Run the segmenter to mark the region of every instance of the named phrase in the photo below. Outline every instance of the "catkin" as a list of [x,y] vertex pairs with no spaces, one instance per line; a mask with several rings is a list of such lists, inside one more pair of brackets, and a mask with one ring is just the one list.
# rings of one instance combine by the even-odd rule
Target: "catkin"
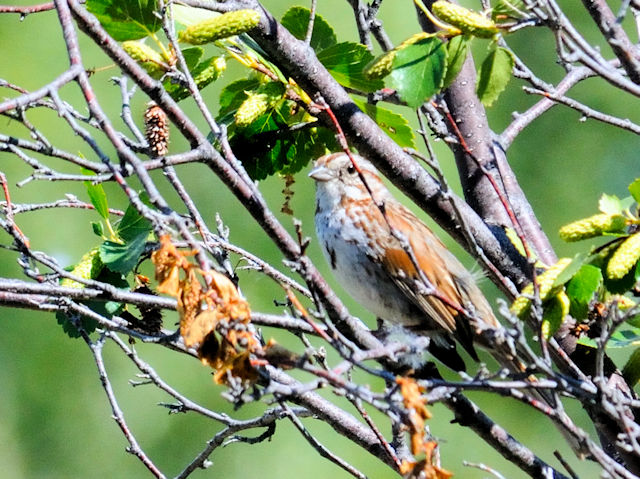
[[[95,247],[88,252],[81,258],[80,262],[76,264],[70,272],[73,275],[83,279],[96,279],[104,267],[99,254],[99,247]],[[80,289],[85,287],[85,285],[69,278],[62,278],[60,282],[60,286]]]
[[624,240],[612,255],[607,265],[606,272],[608,278],[613,279],[620,279],[626,275],[636,264],[640,258],[640,233],[635,233]]
[[166,155],[168,151],[169,135],[169,122],[166,114],[156,103],[150,102],[144,115],[145,129],[145,133],[148,144],[153,157],[160,157]]
[[243,128],[247,127],[249,125],[264,113],[266,112],[269,107],[268,96],[264,93],[247,92],[247,97],[240,106],[236,112],[234,118],[237,126]]
[[376,58],[367,65],[363,71],[364,75],[369,79],[379,79],[383,78],[391,73],[394,60],[397,53],[404,48],[430,36],[423,31],[412,36],[393,49],[383,54]]
[[249,31],[258,25],[260,19],[260,15],[256,10],[250,9],[244,9],[225,13],[216,17],[211,18],[190,26],[179,33],[178,37],[179,41],[195,45],[201,45]]
[[164,62],[162,55],[152,48],[138,41],[124,41],[122,46],[126,53],[146,70],[149,75],[156,79],[161,77],[166,72],[162,66]]
[[[560,274],[572,261],[570,258],[563,258],[537,277],[537,281],[540,299],[543,302],[550,298],[555,292],[553,286],[556,279]],[[521,295],[518,296],[511,306],[511,312],[520,317],[524,316],[529,309],[531,302],[530,296],[534,293],[533,285],[529,283],[522,291]]]
[[568,242],[572,242],[595,237],[600,236],[604,233],[619,232],[623,231],[626,224],[626,220],[624,216],[620,215],[596,214],[596,215],[570,223],[562,227],[559,231],[560,238]]
[[489,18],[458,5],[445,0],[438,0],[432,4],[432,11],[437,17],[462,31],[463,33],[482,38],[492,38],[499,30],[494,21]]

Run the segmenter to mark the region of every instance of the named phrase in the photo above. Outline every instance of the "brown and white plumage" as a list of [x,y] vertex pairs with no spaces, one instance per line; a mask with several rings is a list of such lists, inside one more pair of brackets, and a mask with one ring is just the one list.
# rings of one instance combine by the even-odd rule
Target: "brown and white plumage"
[[497,327],[498,323],[488,303],[468,271],[421,220],[394,198],[382,182],[376,169],[364,158],[354,155],[369,188],[369,193],[346,153],[334,153],[318,159],[309,176],[316,180],[317,206],[315,220],[319,241],[336,277],[351,296],[378,317],[433,337],[439,350],[439,359],[455,369],[464,369],[464,364],[455,351],[451,337],[456,339],[477,360],[472,341],[479,325]]

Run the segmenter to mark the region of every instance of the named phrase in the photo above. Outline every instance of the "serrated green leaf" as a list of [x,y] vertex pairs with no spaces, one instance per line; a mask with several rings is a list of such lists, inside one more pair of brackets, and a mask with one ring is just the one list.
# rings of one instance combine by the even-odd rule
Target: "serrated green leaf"
[[[306,37],[310,16],[310,10],[304,7],[298,6],[294,6],[287,11],[282,18],[281,23],[292,35],[301,40]],[[337,44],[337,38],[333,29],[327,21],[320,15],[316,14],[314,19],[314,23],[310,46],[317,52]]]
[[117,243],[110,241],[105,241],[100,247],[100,258],[107,268],[116,273],[127,274],[135,267],[145,247],[147,236],[147,232],[135,237],[130,241],[124,244]]
[[143,38],[161,29],[162,19],[154,13],[158,10],[157,0],[87,0],[86,8],[95,15],[107,32],[117,41],[135,40]]
[[104,233],[104,228],[102,223],[100,222],[91,222],[92,228],[94,234],[100,237],[102,237]]
[[393,68],[389,77],[389,85],[396,90],[401,99],[413,108],[417,108],[439,91],[443,83],[446,67],[446,49],[442,41],[435,37],[429,37],[398,50],[393,61]]
[[552,289],[558,288],[566,283],[576,274],[587,259],[587,254],[583,253],[579,253],[573,257],[571,261],[562,271],[556,278],[552,286]]
[[570,312],[573,317],[579,320],[587,317],[589,304],[595,294],[602,284],[603,280],[603,275],[601,269],[595,266],[588,264],[583,264],[567,285],[566,292],[571,301]]
[[364,101],[357,98],[353,98],[354,103],[371,118],[401,147],[415,148],[415,135],[407,120],[401,115],[395,113],[390,110],[374,105],[369,104]]
[[636,203],[640,204],[640,178],[637,178],[629,185],[628,189]]
[[622,372],[623,376],[628,385],[633,388],[637,384],[640,379],[640,348],[636,348],[630,356],[625,365]]
[[278,172],[282,174],[294,174],[306,167],[309,163],[322,156],[328,153],[327,145],[332,145],[331,138],[335,138],[333,132],[323,127],[315,127],[295,134],[293,140],[296,147],[297,153],[294,157],[287,158],[287,164]]
[[492,105],[506,87],[511,78],[514,64],[512,53],[502,47],[494,46],[482,63],[479,74],[476,92],[483,105],[488,107]]
[[126,242],[129,242],[135,239],[135,238],[144,234],[148,235],[152,228],[150,221],[145,218],[131,205],[129,205],[122,219],[118,225],[117,231],[117,235]]
[[384,87],[384,82],[380,79],[371,80],[364,75],[364,68],[373,60],[373,56],[364,45],[351,42],[343,42],[326,48],[317,54],[317,58],[327,69],[336,80],[343,86],[366,92],[373,92]]
[[[91,203],[100,216],[108,220],[109,214],[107,198],[101,183],[94,184],[92,181],[84,181],[85,186]],[[83,174],[91,177],[94,173],[83,168]]]
[[[62,326],[63,330],[70,338],[75,339],[81,337],[80,332],[65,313],[61,311],[57,311],[55,315],[58,324]],[[83,329],[89,334],[95,331],[98,325],[97,321],[91,318],[83,317],[79,319]]]
[[232,146],[252,179],[261,180],[277,173],[288,174],[293,174],[301,170],[311,161],[331,151],[338,149],[337,143],[332,132],[324,127],[313,127],[292,132],[288,131],[279,131],[274,135],[271,131],[247,137],[240,135],[232,140]]
[[471,37],[467,35],[459,35],[449,40],[450,41],[446,44],[447,54],[447,63],[446,72],[442,88],[444,89],[451,85],[460,71],[468,54],[470,45]]
[[621,201],[616,195],[603,194],[599,200],[598,206],[600,211],[605,214],[614,215],[621,214],[623,210],[622,206]]

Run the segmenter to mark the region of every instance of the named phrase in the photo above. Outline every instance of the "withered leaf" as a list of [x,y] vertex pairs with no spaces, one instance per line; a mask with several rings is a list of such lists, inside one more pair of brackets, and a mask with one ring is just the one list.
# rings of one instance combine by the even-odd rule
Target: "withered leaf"
[[258,376],[257,370],[252,366],[249,351],[242,351],[244,352],[234,355],[229,359],[218,369],[214,375],[214,381],[218,384],[226,384],[228,375],[248,381],[252,382],[257,380]]

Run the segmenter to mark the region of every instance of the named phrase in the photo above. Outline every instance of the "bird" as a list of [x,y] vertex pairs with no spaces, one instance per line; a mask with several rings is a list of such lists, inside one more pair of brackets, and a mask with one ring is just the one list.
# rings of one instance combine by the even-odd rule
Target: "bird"
[[429,352],[453,371],[465,371],[465,363],[456,349],[456,340],[474,360],[479,360],[473,343],[480,331],[489,328],[496,329],[500,326],[487,300],[477,285],[473,276],[436,236],[426,224],[392,195],[383,182],[377,169],[366,159],[358,155],[341,152],[326,155],[317,159],[308,175],[316,182],[315,228],[320,246],[335,277],[347,292],[367,310],[379,318],[430,338]]

